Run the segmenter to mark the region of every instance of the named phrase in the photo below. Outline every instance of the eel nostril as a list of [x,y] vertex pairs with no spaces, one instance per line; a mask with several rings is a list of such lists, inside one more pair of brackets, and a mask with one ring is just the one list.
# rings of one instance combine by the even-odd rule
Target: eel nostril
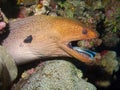
[[31,43],[33,38],[32,35],[28,35],[30,36],[26,36],[28,37],[24,39],[24,43]]
[[82,32],[82,34],[87,34],[89,32],[85,29],[83,29]]

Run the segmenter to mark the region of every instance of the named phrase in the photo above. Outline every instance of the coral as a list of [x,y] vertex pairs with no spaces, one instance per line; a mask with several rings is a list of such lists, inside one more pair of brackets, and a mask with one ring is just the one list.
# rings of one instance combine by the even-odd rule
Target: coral
[[113,74],[113,73],[119,66],[118,62],[116,56],[117,58],[116,53],[117,52],[112,51],[108,51],[103,55],[102,59],[99,64],[100,65],[105,68],[103,69],[111,75]]
[[77,69],[74,65],[67,61],[61,60],[55,60],[51,61],[48,61],[44,62],[40,65],[37,67],[36,68],[36,72],[33,73],[33,74],[23,78],[17,83],[13,89],[14,90],[96,90],[95,86],[89,83],[82,79],[83,74],[82,73],[81,71]]
[[17,0],[17,4],[20,5],[28,6],[31,5],[35,4],[40,0]]
[[102,41],[103,39],[103,44],[108,47],[114,47],[119,43],[120,39],[117,34],[112,32],[110,32],[106,33],[104,36],[103,34]]
[[118,30],[120,30],[120,1],[118,0],[114,1],[116,0],[109,0],[105,1],[107,2],[105,6],[105,18],[106,16],[105,20],[104,25],[105,23],[106,31],[110,31],[115,32]]
[[[101,53],[103,53],[102,58],[99,62],[99,63],[96,64],[101,67],[101,70],[102,68],[104,72],[106,72],[107,77],[106,78],[102,80],[103,79],[96,81],[96,85],[104,87],[108,87],[111,83],[110,78],[112,78],[113,72],[117,72],[119,69],[119,62],[117,60],[116,52],[112,51],[107,51],[105,53],[105,51]],[[101,76],[103,77],[106,75]]]

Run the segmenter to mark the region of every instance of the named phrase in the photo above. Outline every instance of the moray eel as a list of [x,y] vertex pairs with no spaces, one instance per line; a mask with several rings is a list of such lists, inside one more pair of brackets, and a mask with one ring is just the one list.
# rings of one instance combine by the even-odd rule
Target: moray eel
[[12,22],[10,22],[10,33],[7,38],[6,38],[2,44],[12,56],[15,60],[17,64],[21,64],[29,62],[43,57],[47,57],[66,56],[73,57],[83,62],[89,63],[93,61],[94,61],[94,55],[96,54],[91,51],[82,49],[81,49],[77,47],[77,48],[71,45],[72,40],[73,41],[82,40],[88,40],[93,39],[98,37],[98,33],[96,31],[86,27],[79,22],[74,20],[69,19],[60,17],[54,17],[42,15],[38,15],[36,16],[32,16],[22,19],[17,20]]

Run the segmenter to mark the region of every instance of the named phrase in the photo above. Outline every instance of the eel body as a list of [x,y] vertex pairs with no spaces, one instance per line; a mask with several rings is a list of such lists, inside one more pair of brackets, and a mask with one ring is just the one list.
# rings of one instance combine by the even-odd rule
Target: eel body
[[17,64],[21,64],[29,62],[35,60],[39,58],[43,57],[66,56],[70,56],[74,57],[79,60],[83,62],[90,62],[92,61],[90,57],[84,55],[79,53],[70,46],[70,42],[72,41],[81,40],[85,40],[95,38],[99,37],[98,36],[97,32],[91,29],[86,27],[77,21],[65,18],[59,17],[55,17],[40,15],[36,15],[38,16],[32,16],[22,19],[11,22],[10,23],[10,33],[7,38],[6,38],[2,44],[12,56],[15,60]]

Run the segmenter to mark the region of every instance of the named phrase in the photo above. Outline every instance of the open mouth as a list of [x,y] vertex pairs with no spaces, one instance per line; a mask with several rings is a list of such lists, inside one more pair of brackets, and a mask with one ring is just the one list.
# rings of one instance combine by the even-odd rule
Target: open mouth
[[95,60],[96,58],[100,58],[100,54],[99,56],[98,53],[97,54],[94,50],[93,52],[94,49],[92,49],[96,46],[99,46],[100,45],[102,41],[99,39],[90,39],[86,40],[80,40],[72,41],[68,43],[68,47],[80,54],[84,57],[87,58],[89,58],[89,60]]

